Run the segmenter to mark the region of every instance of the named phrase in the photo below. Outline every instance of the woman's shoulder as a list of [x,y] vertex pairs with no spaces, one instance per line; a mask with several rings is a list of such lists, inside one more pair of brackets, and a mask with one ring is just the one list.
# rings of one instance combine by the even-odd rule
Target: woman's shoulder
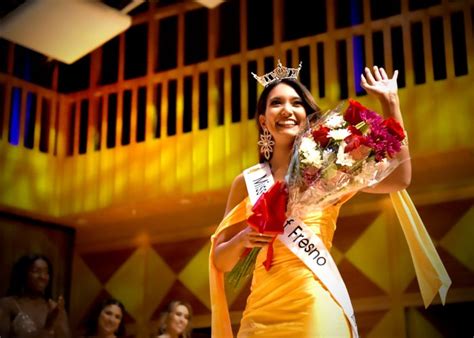
[[243,173],[239,173],[234,179],[232,183],[231,190],[236,190],[247,193],[246,192],[246,188],[245,179]]
[[235,177],[231,186],[230,191],[228,197],[226,209],[226,214],[231,210],[238,204],[248,196],[244,177],[242,173],[240,173]]

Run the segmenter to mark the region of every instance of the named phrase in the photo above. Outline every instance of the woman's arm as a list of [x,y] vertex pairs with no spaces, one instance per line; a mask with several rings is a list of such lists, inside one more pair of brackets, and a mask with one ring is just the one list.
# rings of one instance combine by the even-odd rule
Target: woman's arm
[[[374,66],[373,75],[369,68],[365,67],[365,76],[361,74],[361,86],[366,90],[368,94],[376,97],[381,104],[383,113],[386,117],[392,117],[399,122],[402,127],[404,126],[399,102],[397,81],[398,71],[395,71],[392,78],[388,77],[384,69]],[[411,179],[411,163],[408,145],[402,147],[402,150],[397,154],[396,158],[400,161],[400,165],[387,177],[375,186],[362,189],[363,192],[374,193],[388,193],[401,190],[409,186]]]
[[54,333],[55,331],[55,337],[62,337],[67,338],[71,337],[70,327],[68,317],[66,312],[63,308],[60,312],[55,328]]
[[67,314],[65,310],[64,297],[60,296],[57,303],[58,313],[58,315],[55,321],[54,325],[54,329],[55,337],[62,337],[67,338],[71,337],[70,327],[68,318]]
[[48,302],[48,313],[44,327],[37,337],[40,338],[57,338],[61,337],[68,338],[71,336],[69,324],[67,315],[65,309],[64,300],[63,296],[59,296],[57,303],[51,299]]
[[[246,248],[262,247],[266,245],[271,241],[272,237],[260,234],[244,222],[242,222],[222,231],[216,239],[216,243],[213,256],[215,266],[221,271],[226,272],[231,270],[239,260],[242,254]],[[235,178],[230,190],[225,213],[226,215],[240,202],[247,196],[245,183],[242,173]]]

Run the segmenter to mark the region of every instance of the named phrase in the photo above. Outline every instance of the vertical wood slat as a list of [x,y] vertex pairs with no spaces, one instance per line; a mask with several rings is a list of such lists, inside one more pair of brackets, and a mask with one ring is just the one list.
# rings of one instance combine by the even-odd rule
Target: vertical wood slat
[[96,136],[100,133],[98,121],[98,113],[100,98],[99,96],[95,96],[89,99],[89,109],[87,125],[87,129],[86,149],[86,153],[93,153],[95,150],[95,142]]
[[49,100],[49,122],[48,129],[49,127],[48,140],[48,152],[49,154],[53,154],[54,152],[56,140],[57,136],[56,121],[58,117],[59,110],[57,106],[57,98],[58,97],[54,96]]
[[121,148],[122,146],[122,137],[124,120],[123,119],[123,106],[124,90],[119,90],[117,93],[116,115],[116,119],[117,123],[116,122],[115,148]]
[[103,95],[102,98],[102,122],[101,126],[102,130],[100,140],[100,145],[101,143],[100,150],[104,152],[107,148],[107,141],[108,127],[109,129],[108,122],[108,98],[110,94],[108,95]]
[[[3,129],[1,132],[2,137],[5,141],[5,143],[8,143],[9,135],[9,130],[11,105],[11,101],[12,89],[13,86],[8,80],[5,84],[5,94],[4,107],[3,126],[2,124]],[[8,43],[7,60],[7,74],[11,75],[13,74],[14,60],[14,44],[10,42]]]
[[190,165],[191,169],[188,174],[189,178],[188,182],[193,189],[193,192],[195,192],[195,185],[199,183],[199,179],[194,179],[198,177],[199,173],[196,167],[202,167],[202,160],[199,155],[200,148],[196,145],[195,141],[199,141],[200,139],[198,132],[199,128],[199,118],[198,114],[199,108],[199,75],[197,71],[194,71],[191,78],[192,83],[191,90],[192,99],[191,102],[191,130],[189,134],[190,143],[191,147],[187,150],[190,155]]
[[208,68],[208,138],[209,139],[206,163],[207,161],[207,172],[205,173],[207,181],[207,187],[212,189],[213,181],[213,169],[211,165],[214,157],[213,149],[216,145],[213,142],[212,136],[217,124],[217,106],[216,104],[217,100],[216,70],[214,61],[216,57],[216,48],[218,39],[217,35],[218,22],[217,11],[214,10],[209,12],[208,33],[209,31],[208,44],[209,65]]
[[184,65],[184,54],[185,32],[185,20],[184,11],[179,11],[178,18],[178,25],[177,30],[178,28],[177,43],[177,66],[178,74],[181,71]]
[[161,110],[161,138],[167,138],[168,136],[167,124],[168,120],[168,99],[167,101],[168,93],[168,85],[169,79],[165,78],[162,84],[162,89]]
[[324,74],[326,89],[326,97],[329,101],[333,103],[338,101],[340,97],[340,88],[337,84],[339,83],[336,70],[337,69],[337,43],[336,38],[334,33],[335,27],[335,17],[334,6],[328,5],[330,6],[326,6],[327,29],[327,39],[324,46],[324,63],[325,61],[324,70],[325,74]]
[[430,21],[428,16],[424,16],[422,19],[423,44],[424,52],[424,58],[426,77],[426,82],[434,82],[434,77],[433,62],[431,45],[430,30]]
[[5,81],[4,86],[4,96],[5,94],[3,105],[3,111],[2,130],[0,131],[1,135],[1,138],[5,141],[3,142],[8,143],[9,121],[11,103],[11,99],[12,85]]
[[133,145],[137,143],[136,141],[137,131],[137,120],[138,112],[137,114],[138,106],[138,89],[140,89],[136,86],[132,86],[134,87],[131,90],[131,96],[132,94],[131,101],[130,123],[130,145]]
[[464,20],[465,24],[466,47],[467,57],[468,69],[468,73],[471,73],[474,68],[474,47],[473,24],[471,14],[471,7],[469,6],[469,2],[466,1],[463,7]]
[[[192,74],[192,80],[193,84],[192,89],[192,121],[191,140],[194,145],[189,150],[191,153],[192,158],[190,183],[192,187],[192,191],[196,192],[207,189],[207,185],[202,183],[203,181],[207,182],[208,181],[202,178],[204,172],[208,173],[208,161],[202,156],[205,148],[207,150],[208,146],[207,143],[209,138],[205,138],[203,132],[199,130],[199,108],[200,104],[199,85],[199,77],[200,75],[197,71]],[[205,151],[206,155],[208,151]]]
[[[86,151],[90,153],[95,151],[95,143],[96,135],[100,133],[98,119],[99,111],[98,113],[100,98],[99,96],[93,96],[89,98],[89,105],[88,122],[87,124],[88,128],[87,132]],[[100,82],[101,71],[103,66],[101,61],[103,60],[102,56],[103,52],[103,48],[98,48],[91,53],[90,80],[90,84],[89,86],[92,91],[95,89]]]
[[147,46],[147,72],[146,95],[146,109],[145,113],[146,117],[145,134],[145,142],[148,142],[154,138],[154,132],[153,123],[156,109],[154,105],[154,87],[156,84],[151,80],[155,70],[155,66],[157,51],[156,49],[158,45],[156,42],[157,41],[158,27],[158,21],[153,20],[153,10],[155,3],[153,2],[149,2],[151,9],[148,13],[148,32],[147,39],[148,37]]
[[454,67],[453,44],[451,32],[451,11],[450,13],[449,8],[446,4],[442,4],[445,9],[444,13],[442,17],[443,22],[444,40],[445,55],[446,57],[445,61],[446,63],[446,71],[447,79],[451,79],[455,77]]
[[184,54],[185,32],[185,24],[184,9],[178,16],[178,42],[177,63],[177,68],[176,99],[176,122],[176,134],[178,137],[183,134],[183,115],[184,99],[183,95],[184,81],[184,75],[182,70],[184,65]]
[[355,77],[354,60],[354,45],[353,41],[354,37],[349,37],[345,40],[346,42],[346,58],[347,72],[347,76],[346,81],[347,79],[348,93],[348,97],[354,97],[355,95],[355,85],[354,80],[355,82],[354,75]]
[[371,18],[371,11],[370,4],[371,0],[362,0],[363,16],[363,24],[366,28],[366,30],[370,30]]
[[158,86],[148,81],[146,88],[146,96],[145,117],[146,121],[145,126],[145,143],[150,142],[154,139],[154,123],[158,123],[158,121],[155,121],[156,113],[156,108],[154,100],[155,92],[155,86]]
[[192,81],[192,86],[191,93],[192,91],[191,112],[191,132],[195,137],[199,128],[199,74],[197,71],[193,73],[191,77]]
[[370,30],[366,30],[364,37],[365,42],[364,46],[365,50],[366,63],[364,66],[370,67],[374,65],[373,52],[374,47],[373,44],[373,38],[372,33],[374,33]]
[[[226,158],[230,158],[232,149],[235,144],[230,144],[234,142],[237,143],[239,140],[232,139],[232,117],[233,113],[232,104],[232,91],[231,66],[228,62],[223,69],[223,73],[224,75],[222,80],[224,84],[224,126],[223,124],[224,132],[224,147],[223,156]],[[232,180],[232,177],[229,177],[229,168],[233,165],[232,161],[223,161],[221,168],[224,172],[224,176],[228,180]]]
[[116,127],[115,144],[116,148],[121,148],[121,138],[123,130],[123,113],[122,115],[123,109],[123,86],[125,70],[125,33],[122,33],[119,37],[119,59],[118,82],[118,88],[121,88],[117,91],[116,118]]
[[81,106],[81,100],[77,101],[74,107],[75,111],[75,115],[74,116],[75,120],[74,125],[74,138],[73,151],[72,156],[76,156],[79,154],[80,126]]
[[41,125],[42,106],[42,102],[43,96],[38,93],[36,101],[36,105],[35,110],[36,108],[34,127],[34,144],[33,149],[38,150],[39,150],[40,145]]
[[393,74],[394,70],[393,68],[392,49],[391,28],[388,24],[387,26],[384,26],[383,31],[384,55],[385,67],[387,71],[388,69],[388,75]]
[[25,133],[26,109],[27,96],[28,92],[25,88],[19,87],[21,91],[20,106],[20,114],[19,125],[18,146],[24,146]]
[[281,52],[282,29],[281,19],[283,16],[283,0],[274,0],[273,3],[273,40],[274,56],[276,59],[281,58],[282,50]]
[[[67,150],[68,132],[69,134],[68,127],[69,115],[70,111],[68,110],[70,102],[67,98],[63,96],[59,96],[58,120],[58,141],[57,155],[60,159],[67,156]],[[34,149],[38,149],[39,145],[39,134],[37,131],[38,122],[35,122],[35,134]],[[40,101],[37,97],[37,112],[39,111],[39,107],[38,102]]]
[[[405,75],[405,83],[407,87],[415,83],[415,71],[413,65],[413,60],[412,56],[413,54],[412,49],[411,20],[402,20],[401,25],[402,31],[403,47],[404,53]],[[409,14],[408,4],[408,0],[402,0],[402,16],[408,16]]]

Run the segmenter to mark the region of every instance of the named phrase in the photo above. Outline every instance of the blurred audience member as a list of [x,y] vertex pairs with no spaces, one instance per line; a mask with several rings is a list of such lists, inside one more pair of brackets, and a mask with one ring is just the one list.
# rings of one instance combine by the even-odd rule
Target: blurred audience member
[[64,309],[64,300],[61,295],[56,301],[52,301],[52,287],[53,271],[51,263],[47,257],[39,254],[32,254],[21,257],[14,265],[11,272],[9,288],[5,297],[0,299],[0,337],[11,337],[26,338],[33,337],[37,338],[48,337],[54,337],[63,338],[70,337],[70,330],[67,315]]
[[125,309],[123,304],[115,298],[105,299],[94,311],[92,311],[86,322],[86,328],[85,337],[91,337],[110,338],[119,337],[126,337],[124,320]]
[[167,309],[162,315],[160,319],[160,324],[159,329],[158,338],[187,338],[191,337],[191,331],[192,307],[187,303],[182,301],[176,300],[169,303]]

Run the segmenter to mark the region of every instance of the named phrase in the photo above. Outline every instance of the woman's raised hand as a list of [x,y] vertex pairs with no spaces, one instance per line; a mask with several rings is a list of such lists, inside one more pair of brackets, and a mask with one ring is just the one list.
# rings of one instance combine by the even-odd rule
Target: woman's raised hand
[[394,71],[392,78],[389,78],[385,70],[374,65],[372,72],[368,67],[365,67],[365,75],[361,73],[361,86],[366,90],[369,95],[373,95],[380,99],[394,94],[397,94],[398,88],[397,84],[398,70]]
[[60,313],[64,311],[64,300],[63,296],[59,296],[58,301],[56,302],[51,299],[48,300],[48,313],[46,322],[45,327],[47,329],[52,329],[55,325]]
[[272,240],[274,236],[264,234],[260,233],[248,225],[247,227],[242,230],[239,234],[240,239],[243,244],[244,248],[248,248],[263,247],[269,244],[271,240]]

